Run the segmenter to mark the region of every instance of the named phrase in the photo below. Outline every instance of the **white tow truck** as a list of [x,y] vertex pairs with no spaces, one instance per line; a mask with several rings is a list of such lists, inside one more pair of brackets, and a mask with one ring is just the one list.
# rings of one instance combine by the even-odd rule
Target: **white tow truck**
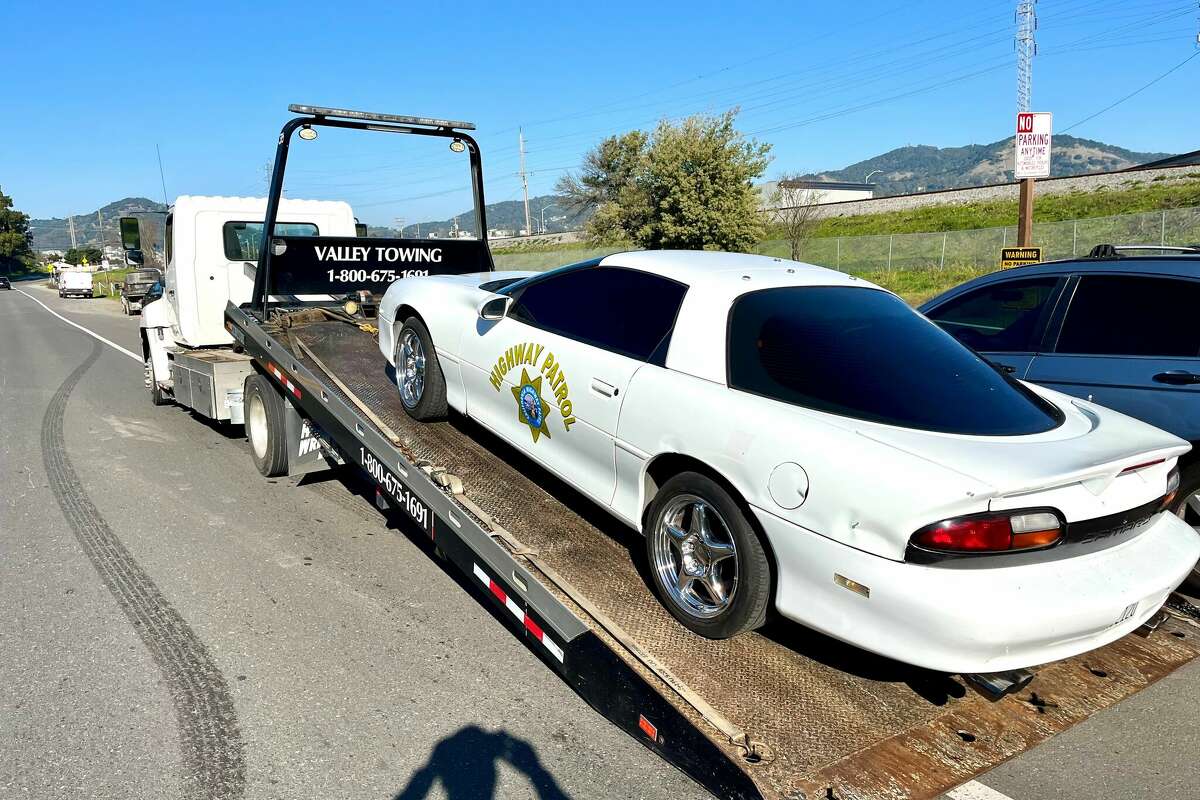
[[[247,303],[252,295],[267,202],[265,198],[196,196],[180,196],[167,212],[165,225],[166,259],[163,297],[143,307],[140,326],[146,385],[156,406],[173,401],[215,421],[243,423],[242,392],[246,377],[252,373],[249,358],[235,351],[234,340],[223,323],[226,305]],[[351,207],[343,201],[282,200],[275,235],[298,236],[356,236],[355,221]],[[126,250],[136,254],[141,248],[136,225],[123,224]]]
[[[719,798],[737,800],[930,799],[1136,692],[1200,656],[1200,630],[1190,604],[1172,606],[1138,631],[1094,651],[1026,671],[959,676],[911,667],[779,623],[720,642],[687,631],[657,603],[621,531],[546,470],[461,417],[433,424],[417,423],[403,410],[393,371],[378,348],[378,298],[398,279],[428,275],[473,275],[494,272],[487,239],[366,239],[345,203],[283,200],[283,182],[290,146],[316,147],[317,131],[377,131],[448,144],[453,155],[468,157],[477,231],[487,231],[480,150],[467,122],[295,105],[278,138],[269,199],[180,197],[168,216],[166,293],[143,311],[141,326],[147,385],[155,405],[173,400],[207,418],[245,424],[252,460],[265,477],[300,475],[337,464],[352,466],[374,487],[377,505],[393,526],[436,558],[540,660],[594,709]],[[624,794],[639,795],[638,776],[613,765]],[[461,691],[487,691],[488,675]],[[498,273],[482,285],[492,292],[504,282]],[[136,235],[124,246],[140,250]]]

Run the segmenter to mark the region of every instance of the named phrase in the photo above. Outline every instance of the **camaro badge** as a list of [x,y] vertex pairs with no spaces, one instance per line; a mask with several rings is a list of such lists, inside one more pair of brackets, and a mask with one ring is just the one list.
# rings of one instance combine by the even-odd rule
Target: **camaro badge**
[[550,433],[546,423],[551,407],[541,398],[542,375],[532,380],[526,370],[522,368],[520,383],[511,390],[517,402],[519,421],[523,422],[529,426],[534,444],[538,441],[540,434],[550,438]]

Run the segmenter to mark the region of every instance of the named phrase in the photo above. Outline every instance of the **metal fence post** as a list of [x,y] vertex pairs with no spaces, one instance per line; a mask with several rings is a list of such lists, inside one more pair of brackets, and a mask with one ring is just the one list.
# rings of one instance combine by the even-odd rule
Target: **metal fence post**
[[1166,211],[1165,208],[1162,212],[1161,220],[1160,237],[1160,246],[1165,246],[1165,237],[1166,215]]
[[1002,238],[1002,247],[1007,247],[1007,226],[1004,226],[1002,230],[1003,231]]
[[1073,221],[1073,231],[1072,254],[1073,257],[1077,255],[1077,242],[1078,224],[1078,220]]
[[837,237],[836,244],[837,253],[836,256],[836,265],[838,270],[840,271],[841,240],[841,237]]
[[890,271],[892,267],[892,257],[894,234],[889,234],[889,243],[888,256],[887,269]]
[[947,239],[947,232],[943,232],[943,238],[939,268],[944,270],[945,255]]

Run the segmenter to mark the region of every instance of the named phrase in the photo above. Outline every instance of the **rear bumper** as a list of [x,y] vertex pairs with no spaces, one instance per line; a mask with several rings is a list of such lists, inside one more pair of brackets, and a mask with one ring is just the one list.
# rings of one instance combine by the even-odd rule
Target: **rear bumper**
[[[776,607],[788,618],[869,651],[925,668],[952,673],[990,672],[1039,665],[1096,649],[1131,632],[1152,616],[1200,557],[1200,535],[1177,517],[1161,512],[1140,536],[1106,550],[1051,562],[1014,566],[938,567],[896,562],[853,549],[755,509],[778,559],[779,573]],[[869,597],[855,593],[833,582],[835,573],[869,588]]]

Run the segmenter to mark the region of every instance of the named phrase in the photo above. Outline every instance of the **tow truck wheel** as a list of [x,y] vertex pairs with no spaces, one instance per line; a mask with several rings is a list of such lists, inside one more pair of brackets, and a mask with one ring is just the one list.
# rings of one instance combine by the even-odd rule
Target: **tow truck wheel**
[[152,404],[155,406],[161,406],[169,404],[169,400],[165,395],[155,378],[151,355],[146,355],[144,364],[145,384],[149,390],[151,397]]
[[760,539],[742,509],[726,489],[705,475],[686,471],[668,480],[657,494],[647,515],[646,548],[654,589],[668,610],[686,627],[705,638],[724,639],[761,626],[765,621],[771,582],[771,566]]
[[447,415],[446,386],[431,338],[424,324],[416,317],[410,317],[404,323],[396,342],[394,357],[395,375],[402,405],[407,413],[415,419],[423,421],[442,419]]
[[285,422],[283,399],[268,380],[259,374],[247,377],[244,387],[245,426],[253,461],[262,475],[266,477],[276,477],[287,473],[287,456]]

